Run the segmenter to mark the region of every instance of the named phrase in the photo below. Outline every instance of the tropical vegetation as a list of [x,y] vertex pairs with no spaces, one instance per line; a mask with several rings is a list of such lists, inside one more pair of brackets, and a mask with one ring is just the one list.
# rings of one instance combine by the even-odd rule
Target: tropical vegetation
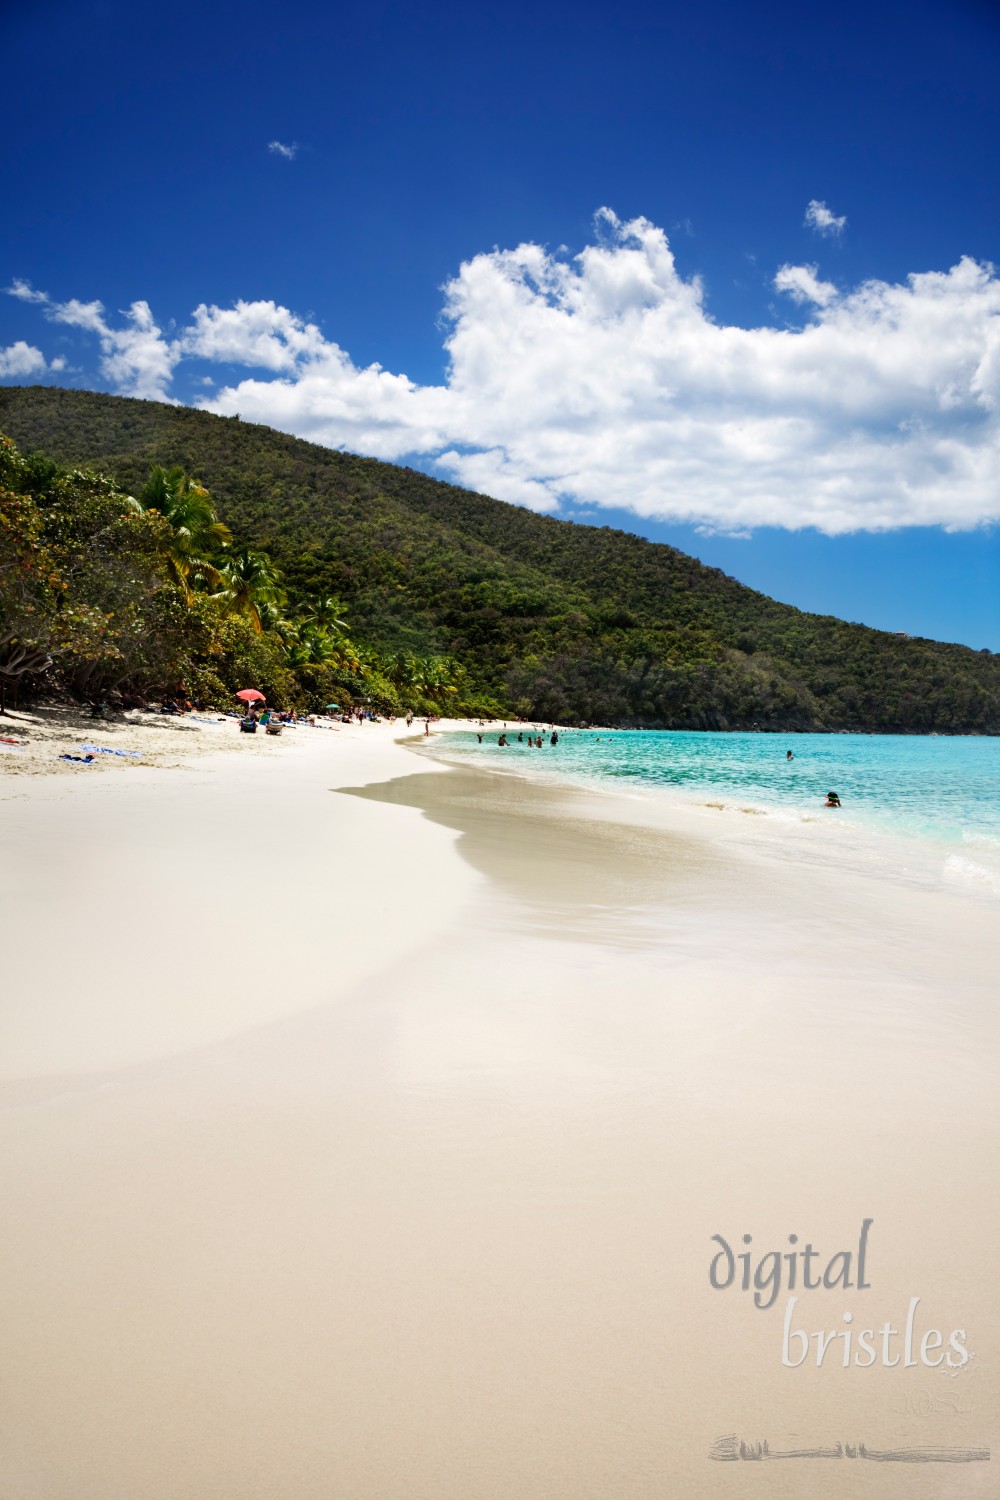
[[11,694],[56,690],[92,704],[138,704],[163,695],[229,706],[237,689],[253,684],[270,702],[305,709],[364,704],[389,713],[407,706],[433,713],[456,700],[465,712],[489,712],[497,706],[460,693],[465,675],[448,659],[387,655],[352,642],[342,601],[331,595],[313,597],[284,588],[281,572],[266,552],[248,546],[236,549],[207,488],[177,466],[153,465],[136,497],[122,492],[113,480],[89,470],[63,468],[39,455],[22,456],[10,439],[0,437],[0,711]]
[[[186,408],[64,389],[6,387],[0,391],[0,425],[28,452],[46,452],[52,460],[22,459],[35,472],[67,464],[51,482],[87,490],[78,465],[115,477],[99,482],[135,499],[136,515],[158,530],[150,539],[157,611],[174,607],[190,636],[174,656],[178,671],[218,698],[252,668],[291,701],[435,705],[568,721],[683,728],[838,729],[1000,733],[1000,657],[959,646],[879,631],[782,605],[677,550],[624,532],[540,516],[443,483],[420,472],[317,446],[259,426]],[[41,642],[66,683],[68,642]],[[21,482],[8,486],[44,511],[49,503]],[[141,536],[123,524],[115,546]],[[56,538],[43,524],[38,543],[51,548]],[[161,667],[150,662],[144,682],[151,684]]]

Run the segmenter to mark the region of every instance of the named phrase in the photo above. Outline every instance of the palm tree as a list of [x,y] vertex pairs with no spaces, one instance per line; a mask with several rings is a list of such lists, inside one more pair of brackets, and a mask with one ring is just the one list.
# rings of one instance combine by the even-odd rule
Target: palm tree
[[431,699],[437,699],[446,694],[453,694],[457,692],[454,682],[456,674],[456,664],[446,658],[434,657],[422,657],[417,659],[414,679],[415,685]]
[[263,631],[274,634],[284,643],[297,638],[297,623],[288,617],[286,611],[287,599],[283,590],[277,588],[273,598],[264,598],[257,601],[257,611]]
[[342,617],[346,610],[341,601],[333,596],[305,598],[293,621],[288,622],[286,639],[297,648],[294,654],[298,657],[300,649],[306,651],[308,658],[296,663],[289,660],[288,665],[326,665],[345,670],[356,671],[360,665],[360,659],[348,636],[346,622]]
[[169,524],[171,530],[164,535],[161,554],[168,575],[190,601],[194,586],[215,586],[221,578],[216,556],[232,540],[228,528],[220,521],[208,491],[198,481],[190,479],[179,465],[168,469],[156,465],[151,468],[149,478],[136,503],[139,509],[157,511]]
[[419,671],[419,659],[412,653],[401,649],[383,661],[379,660],[378,666],[385,676],[398,687],[410,687],[418,685]]
[[289,655],[286,659],[289,666],[303,665],[326,666],[343,671],[356,672],[361,664],[359,656],[347,636],[341,632],[324,629],[307,620],[298,623],[294,638],[289,645]]
[[218,570],[221,588],[215,596],[227,604],[231,612],[245,616],[259,635],[265,629],[265,617],[270,625],[273,618],[272,609],[281,602],[279,585],[280,573],[268,554],[245,546],[225,559]]
[[286,643],[284,663],[287,667],[294,671],[316,665],[313,654],[312,643],[293,638]]
[[345,620],[340,617],[347,613],[346,608],[340,600],[334,596],[304,598],[299,616],[300,620],[312,622],[326,630],[338,629],[346,631],[347,627]]

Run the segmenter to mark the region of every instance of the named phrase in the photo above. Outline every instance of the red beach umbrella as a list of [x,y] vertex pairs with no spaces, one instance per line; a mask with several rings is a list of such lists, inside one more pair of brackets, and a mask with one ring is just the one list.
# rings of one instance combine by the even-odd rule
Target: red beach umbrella
[[257,690],[251,689],[244,689],[239,691],[234,695],[239,699],[248,703],[257,701],[266,702],[265,696]]

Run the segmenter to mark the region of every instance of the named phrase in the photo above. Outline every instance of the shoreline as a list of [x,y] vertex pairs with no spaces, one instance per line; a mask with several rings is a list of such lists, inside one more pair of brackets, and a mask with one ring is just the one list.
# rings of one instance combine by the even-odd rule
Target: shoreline
[[[866,804],[839,807],[832,817],[804,787],[795,800],[776,795],[775,789],[753,784],[738,788],[717,778],[667,780],[619,773],[615,762],[592,772],[584,763],[571,760],[568,765],[548,755],[522,757],[516,745],[511,756],[497,754],[493,746],[441,744],[440,740],[411,747],[426,761],[458,768],[476,768],[523,784],[560,789],[591,797],[598,808],[610,802],[643,809],[635,819],[738,847],[753,845],[763,858],[794,861],[805,867],[824,862],[838,863],[848,875],[874,876],[894,884],[954,896],[995,910],[1000,891],[1000,832],[989,829],[960,833],[948,824],[907,827],[894,810]],[[819,782],[840,781],[840,773],[819,767]],[[574,731],[560,730],[561,744],[574,751]]]

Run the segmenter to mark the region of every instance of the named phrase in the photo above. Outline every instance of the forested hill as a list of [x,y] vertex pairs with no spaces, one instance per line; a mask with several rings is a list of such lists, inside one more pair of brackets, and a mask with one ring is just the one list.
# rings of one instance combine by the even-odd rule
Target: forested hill
[[922,732],[1000,732],[1000,656],[922,639],[907,639],[781,605],[674,549],[618,531],[550,519],[434,480],[419,472],[315,446],[266,428],[179,407],[71,390],[10,387],[0,389],[0,428],[24,450],[40,450],[61,463],[96,467],[136,494],[153,464],[180,465],[208,487],[237,542],[266,547],[296,590],[338,596],[348,604],[351,632],[381,648],[443,654],[465,664],[471,682],[513,711],[558,720],[674,727],[846,728]]

